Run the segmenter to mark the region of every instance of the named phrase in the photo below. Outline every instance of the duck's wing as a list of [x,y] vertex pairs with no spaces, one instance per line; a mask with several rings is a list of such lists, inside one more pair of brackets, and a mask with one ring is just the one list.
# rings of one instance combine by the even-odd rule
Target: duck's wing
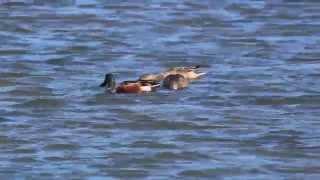
[[122,85],[127,85],[132,84],[136,84],[140,81],[134,80],[127,80],[129,81],[124,81],[119,84]]
[[139,83],[143,86],[147,86],[156,87],[160,86],[160,82],[159,81],[147,80],[140,80]]

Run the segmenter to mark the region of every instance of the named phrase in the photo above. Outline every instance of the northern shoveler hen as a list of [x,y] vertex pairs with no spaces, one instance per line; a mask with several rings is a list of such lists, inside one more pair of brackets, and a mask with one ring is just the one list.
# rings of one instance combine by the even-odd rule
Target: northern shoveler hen
[[140,76],[139,80],[146,80],[159,81],[164,80],[167,76],[172,75],[178,74],[182,75],[185,79],[190,80],[192,80],[197,79],[206,74],[207,73],[203,72],[199,71],[200,67],[198,64],[197,66],[185,67],[176,67],[170,68],[163,72],[158,74],[145,74],[141,76]]
[[116,85],[116,81],[113,74],[109,73],[110,74],[106,74],[105,77],[104,82],[99,86],[101,87],[105,87],[109,92],[118,93],[136,93],[149,92],[153,91],[158,87],[160,86],[160,83],[155,81],[144,80],[130,81],[125,81],[121,83],[118,85]]
[[188,80],[192,80],[200,78],[201,76],[206,74],[205,72],[201,72],[199,69],[200,67],[198,64],[197,66],[187,67],[175,67],[171,68],[164,72],[165,76],[177,74],[179,74],[181,75]]

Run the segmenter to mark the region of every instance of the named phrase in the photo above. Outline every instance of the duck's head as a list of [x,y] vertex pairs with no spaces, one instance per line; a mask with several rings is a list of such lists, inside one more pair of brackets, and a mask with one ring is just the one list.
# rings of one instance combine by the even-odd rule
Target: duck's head
[[189,82],[183,75],[177,74],[172,74],[170,75],[169,75],[164,79],[163,86],[166,88],[174,90],[182,89],[188,86]]
[[116,85],[115,79],[113,74],[109,73],[108,72],[105,76],[105,78],[102,84],[100,84],[100,87],[105,87],[109,89],[114,89]]

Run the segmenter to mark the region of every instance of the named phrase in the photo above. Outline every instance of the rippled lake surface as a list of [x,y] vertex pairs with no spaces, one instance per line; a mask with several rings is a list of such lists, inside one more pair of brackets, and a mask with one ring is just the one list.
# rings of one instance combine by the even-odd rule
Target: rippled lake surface
[[[320,0],[297,1],[287,0],[252,1],[246,0],[204,1],[184,0],[123,1],[103,0],[61,1],[28,0],[23,3],[1,0],[0,8],[0,179],[198,179],[316,179],[320,178],[320,29]],[[98,87],[106,72],[114,72],[118,81],[138,78],[139,74],[158,72],[170,67],[197,64],[207,67],[208,74],[183,91],[173,92],[165,90],[141,95],[108,94]]]

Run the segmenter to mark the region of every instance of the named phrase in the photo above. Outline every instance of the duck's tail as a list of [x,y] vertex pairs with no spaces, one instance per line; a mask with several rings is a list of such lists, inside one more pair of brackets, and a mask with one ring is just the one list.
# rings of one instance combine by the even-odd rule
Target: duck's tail
[[160,87],[160,85],[161,85],[159,81],[155,81],[151,82],[151,87],[154,88]]
[[197,66],[192,66],[193,69],[197,69],[201,68],[201,65],[195,65]]
[[160,87],[160,83],[156,84],[155,84],[150,87],[155,88]]
[[190,66],[182,67],[182,69],[187,69],[191,70],[198,69],[202,67],[201,65],[193,65],[195,66]]
[[198,75],[197,76],[198,78],[202,76],[207,74],[207,72],[200,72],[196,74]]

